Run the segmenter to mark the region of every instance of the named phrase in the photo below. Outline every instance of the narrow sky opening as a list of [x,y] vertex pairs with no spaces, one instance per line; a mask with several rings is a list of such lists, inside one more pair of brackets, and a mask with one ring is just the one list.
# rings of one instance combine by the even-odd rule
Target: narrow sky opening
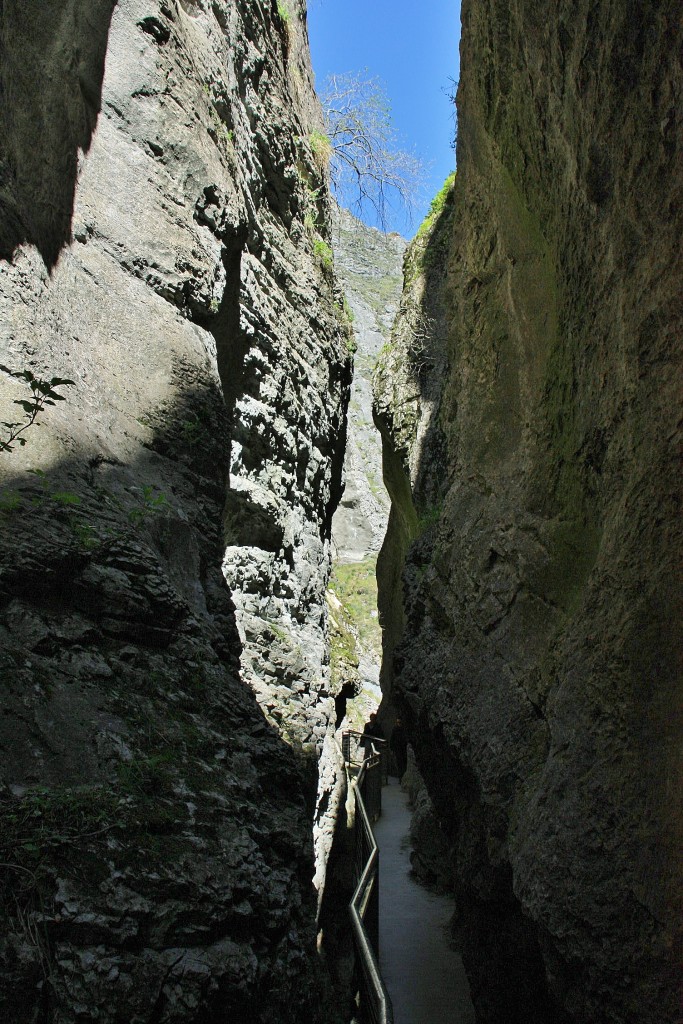
[[[308,23],[313,63],[318,89],[322,90],[326,78],[333,73],[360,72],[367,69],[368,76],[381,78],[391,105],[393,122],[400,138],[401,148],[416,154],[426,164],[426,182],[423,194],[419,196],[412,224],[399,208],[391,213],[388,228],[411,238],[427,211],[431,200],[455,165],[455,155],[452,146],[455,125],[453,104],[449,98],[459,74],[460,0],[432,0],[418,4],[413,0],[309,0]],[[377,226],[369,209],[363,215],[371,226]]]

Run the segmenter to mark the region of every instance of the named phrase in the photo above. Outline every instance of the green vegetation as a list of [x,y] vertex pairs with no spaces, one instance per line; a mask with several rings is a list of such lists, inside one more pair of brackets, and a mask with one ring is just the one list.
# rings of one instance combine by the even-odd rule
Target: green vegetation
[[141,523],[148,517],[168,508],[168,502],[165,494],[153,485],[143,485],[141,498],[138,499],[138,506],[128,511],[128,520],[134,525]]
[[42,504],[45,500],[49,500],[59,505],[70,506],[81,505],[81,498],[76,493],[65,491],[57,491],[52,489],[45,471],[38,469],[32,469],[27,471],[37,478],[43,491],[42,495],[37,495],[33,497],[31,502],[34,506]]
[[121,762],[118,767],[118,776],[120,788],[123,794],[140,798],[171,795],[174,777],[172,771],[172,766],[176,759],[176,752],[171,749],[167,749],[153,754],[140,754],[125,762]]
[[282,22],[287,26],[289,26],[291,21],[291,13],[285,1],[286,0],[278,0],[277,8],[278,14]]
[[116,786],[36,787],[20,798],[0,799],[0,862],[9,875],[7,880],[16,894],[32,895],[39,879],[45,877],[57,854],[68,854],[69,849],[88,843],[103,844],[106,835],[114,830],[120,833],[134,834],[140,842],[146,837],[167,830],[173,823],[170,807],[159,804],[162,799],[172,797],[175,776],[173,768],[178,751],[168,748],[151,754],[138,753],[128,761],[118,764]]
[[314,131],[309,135],[309,142],[315,159],[321,169],[325,170],[329,164],[332,152],[332,147],[330,139],[325,133]]
[[38,493],[34,493],[28,500],[19,492],[6,490],[0,493],[0,515],[21,511],[25,513],[34,508],[38,509],[49,504],[55,506],[72,507],[81,505],[81,499],[77,494],[67,491],[55,490],[51,487],[46,473],[39,469],[30,469],[29,473],[36,477],[42,490]]
[[429,210],[425,218],[416,233],[416,237],[420,237],[430,233],[437,220],[444,210],[447,201],[454,185],[456,174],[454,170],[446,179],[442,187],[435,197],[431,201]]
[[367,468],[366,473],[366,477],[372,494],[382,503],[386,502],[387,498],[387,493],[383,482],[382,475],[373,468]]
[[338,607],[334,602],[330,600],[330,663],[332,687],[334,691],[339,691],[345,683],[353,682],[357,684],[358,676],[358,656],[356,650],[356,638],[345,616],[343,607]]
[[21,507],[23,500],[21,494],[16,491],[6,490],[0,493],[0,517],[4,514],[8,515],[16,511]]
[[207,83],[202,86],[204,94],[208,101],[208,111],[211,121],[211,125],[206,126],[209,133],[213,140],[217,145],[222,142],[227,156],[234,157],[234,149],[235,133],[232,128],[228,128],[215,104],[214,94]]
[[426,508],[419,513],[418,518],[418,525],[421,533],[426,531],[429,527],[438,523],[441,517],[442,511],[442,503],[437,503]]
[[377,609],[376,555],[358,563],[337,563],[333,570],[328,589],[328,604],[330,609],[331,671],[333,689],[337,693],[344,684],[354,686],[355,696],[347,703],[347,719],[352,728],[362,728],[369,715],[378,706],[378,692],[370,686],[364,686],[358,670],[360,657],[365,653],[378,662],[381,658],[382,634],[379,624]]
[[333,266],[333,253],[331,248],[323,239],[315,238],[313,245],[313,250],[322,267],[327,271],[331,270]]
[[0,452],[13,452],[15,443],[23,447],[27,443],[27,439],[21,435],[35,423],[40,413],[44,411],[46,406],[54,406],[57,401],[64,401],[66,397],[55,390],[60,387],[75,386],[75,382],[67,378],[53,377],[48,380],[37,377],[29,370],[14,371],[0,363],[0,370],[9,376],[24,383],[30,389],[31,395],[26,399],[15,399],[13,403],[21,407],[24,413],[24,419],[19,421],[2,421],[1,425],[7,432],[7,436],[0,439]]
[[89,838],[107,831],[116,803],[112,795],[103,789],[88,786],[76,788],[36,788],[19,800],[8,800],[0,805],[0,816],[2,820],[0,851],[3,860],[12,863],[13,858],[20,858],[14,864],[37,868],[41,858],[49,848],[68,845],[76,840]]
[[364,727],[368,720],[371,713],[377,711],[379,698],[377,691],[363,686],[360,691],[347,705],[347,716],[348,726],[350,729],[362,732]]
[[379,658],[381,654],[381,631],[377,615],[376,555],[361,562],[348,564],[338,563],[334,566],[329,585],[329,589],[341,604],[343,611],[343,621],[346,626],[358,639],[361,645]]
[[456,172],[449,175],[444,184],[432,201],[427,215],[420,226],[406,254],[405,267],[405,276],[406,284],[410,284],[421,273],[433,267],[441,266],[447,257],[450,234],[447,228],[450,218],[444,217],[449,207],[452,212],[452,201]]
[[306,184],[306,211],[304,217],[304,225],[309,234],[315,235],[320,227],[320,214],[318,204],[320,199],[322,188],[312,188]]
[[209,133],[216,144],[223,143],[225,152],[228,157],[234,157],[234,144],[235,134],[233,129],[228,129],[226,125],[215,108],[211,106],[209,111],[213,126],[208,128]]
[[293,643],[291,634],[277,623],[268,620],[267,625],[274,638],[280,641],[282,644],[291,648]]
[[356,349],[355,336],[353,333],[353,324],[355,317],[352,310],[347,300],[345,295],[341,302],[335,302],[335,311],[339,320],[349,332],[349,341],[353,348],[354,353]]
[[372,309],[380,321],[384,321],[390,325],[386,308],[389,304],[398,306],[402,288],[403,278],[401,274],[370,278],[366,276],[347,271],[348,276],[352,283],[353,288]]
[[358,346],[355,333],[353,329],[354,314],[344,295],[342,303],[334,301],[334,310],[337,318],[344,328],[346,336],[346,344],[347,352],[351,355],[355,355]]
[[[99,520],[97,527],[87,522],[82,516],[87,513],[81,496],[69,491],[54,489],[45,471],[33,468],[30,472],[37,480],[42,490],[25,495],[18,491],[7,490],[0,492],[0,522],[14,514],[25,517],[40,511],[54,511],[55,517],[70,530],[79,547],[85,551],[91,551],[107,541],[122,539],[129,533],[130,527],[112,524],[102,527]],[[154,485],[143,485],[141,493],[134,496],[135,503],[128,508],[113,494],[105,488],[96,488],[96,495],[101,505],[108,506],[107,511],[124,518],[134,529],[138,529],[149,517],[157,515],[171,508],[166,495]]]

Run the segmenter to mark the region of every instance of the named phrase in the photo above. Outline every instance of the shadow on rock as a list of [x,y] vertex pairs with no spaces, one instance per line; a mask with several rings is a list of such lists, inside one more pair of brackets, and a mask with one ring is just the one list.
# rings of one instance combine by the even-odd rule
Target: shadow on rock
[[49,269],[55,265],[62,247],[71,240],[71,222],[79,153],[88,151],[100,109],[108,33],[116,0],[71,0],[41,4],[40,17],[36,17],[34,6],[19,0],[7,0],[3,7],[0,29],[0,134],[4,143],[0,157],[0,259],[11,259],[15,249],[24,242],[36,245]]
[[314,767],[297,756],[265,720],[252,693],[239,677],[239,645],[232,599],[221,573],[223,500],[230,441],[226,411],[218,388],[196,384],[184,391],[174,407],[150,414],[154,436],[133,464],[123,465],[102,452],[65,461],[46,474],[15,476],[1,492],[3,527],[0,543],[0,667],[4,712],[0,726],[0,859],[1,863],[0,1016],[17,1024],[71,1020],[78,1004],[83,1020],[180,1020],[205,1024],[226,1020],[318,1020],[315,974],[315,908],[311,827],[315,790]]

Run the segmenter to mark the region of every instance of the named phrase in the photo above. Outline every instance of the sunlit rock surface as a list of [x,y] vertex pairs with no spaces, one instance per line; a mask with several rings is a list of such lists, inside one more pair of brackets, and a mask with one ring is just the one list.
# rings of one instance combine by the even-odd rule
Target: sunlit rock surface
[[[291,0],[285,19],[274,4],[197,0],[72,1],[57,6],[5,5],[0,28],[3,146],[0,168],[0,360],[13,368],[76,381],[28,433],[26,447],[1,455],[0,673],[4,712],[0,726],[0,860],[4,863],[0,947],[0,1017],[15,1022],[113,1022],[331,1019],[316,979],[312,838],[318,754],[334,729],[324,595],[329,570],[331,517],[339,497],[351,360],[341,292],[313,243],[328,243],[325,170],[316,164],[309,139],[321,123],[312,91],[303,6]],[[27,388],[2,375],[2,419],[12,420]],[[338,788],[334,764],[327,758],[323,774]],[[320,792],[320,815],[337,798]]]
[[359,562],[378,551],[385,533],[390,501],[381,479],[381,440],[372,422],[372,373],[382,348],[387,344],[400,297],[402,280],[402,262],[407,242],[396,233],[385,234],[364,224],[350,212],[335,205],[332,234],[337,270],[343,286],[352,321],[356,350],[354,356],[354,374],[349,411],[348,440],[344,467],[345,491],[333,521],[334,559],[346,562]]
[[338,722],[346,728],[362,729],[380,701],[379,674],[381,655],[381,636],[378,619],[375,572],[376,559],[386,528],[390,501],[381,477],[381,440],[372,420],[372,373],[382,349],[387,346],[402,287],[402,262],[407,242],[396,234],[385,234],[364,224],[349,211],[334,206],[332,235],[336,267],[344,289],[347,314],[352,323],[354,346],[354,377],[351,390],[347,445],[344,467],[344,493],[333,519],[332,530],[334,569],[327,598],[330,610],[332,683],[335,695],[354,697],[348,704],[338,699]]

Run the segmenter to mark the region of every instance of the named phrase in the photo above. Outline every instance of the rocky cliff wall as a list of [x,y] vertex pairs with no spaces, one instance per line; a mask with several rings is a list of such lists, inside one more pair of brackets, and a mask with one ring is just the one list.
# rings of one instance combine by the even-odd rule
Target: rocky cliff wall
[[[0,1015],[13,1021],[181,1021],[330,1019],[316,990],[312,840],[317,755],[327,742],[319,815],[329,814],[338,786],[329,740],[335,723],[330,693],[324,594],[329,568],[331,516],[339,498],[351,361],[341,294],[331,270],[325,173],[310,144],[320,124],[308,59],[304,5],[253,0],[125,0],[96,3],[71,0],[36,11],[19,2],[4,4],[0,24],[3,147],[0,162],[0,353],[4,365],[76,382],[26,435],[27,446],[2,455],[0,615],[3,715],[0,727],[3,927],[0,943]],[[27,388],[3,376],[0,400],[7,421]]]
[[397,233],[386,234],[365,225],[349,211],[335,206],[332,235],[336,268],[343,286],[352,323],[355,344],[354,373],[349,410],[349,422],[344,470],[345,478],[344,496],[335,514],[333,525],[334,558],[344,562],[359,562],[378,551],[384,537],[389,509],[389,499],[381,479],[381,441],[373,424],[372,409],[372,375],[380,353],[389,340],[401,293],[402,279],[401,267],[407,242]]
[[333,518],[332,533],[334,568],[328,592],[331,632],[331,669],[334,689],[342,728],[362,729],[380,701],[379,676],[381,657],[381,634],[377,613],[376,558],[385,534],[390,501],[381,479],[381,440],[372,420],[372,375],[381,351],[387,345],[402,290],[402,260],[408,242],[396,233],[386,234],[364,224],[350,212],[335,205],[332,235],[336,268],[342,283],[355,346],[354,374],[349,405],[347,444],[344,466],[345,492]]
[[[436,225],[422,258],[421,282],[410,284],[394,345],[377,378],[377,410],[393,504],[379,587],[388,657],[383,686],[407,718],[411,739],[453,850],[459,929],[479,1021],[522,1021],[651,1024],[678,1020],[675,950],[680,942],[680,758],[680,503],[680,340],[683,335],[681,236],[681,21],[677,3],[561,3],[552,9],[530,0],[463,2],[458,157],[445,270],[436,279],[433,260],[444,240]],[[436,320],[426,349],[439,361],[445,349],[447,373],[419,372],[410,353],[416,310]],[[403,602],[393,598],[403,570]],[[428,312],[439,299],[444,317]]]

